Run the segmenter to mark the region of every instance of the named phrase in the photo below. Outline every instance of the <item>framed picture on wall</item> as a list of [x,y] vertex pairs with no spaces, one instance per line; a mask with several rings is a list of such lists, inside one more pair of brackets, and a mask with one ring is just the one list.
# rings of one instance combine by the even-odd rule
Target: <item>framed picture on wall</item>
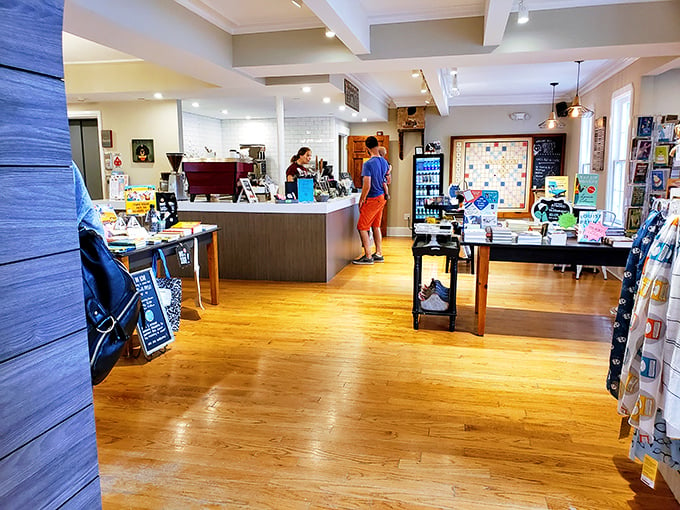
[[154,163],[154,148],[153,139],[134,139],[131,141],[132,145],[132,150],[133,162],[140,163]]
[[499,194],[498,211],[503,213],[524,212],[529,211],[529,195],[531,187],[531,172],[533,157],[531,136],[503,136],[471,137],[451,137],[451,160],[452,164],[450,182],[465,182],[469,189],[480,190],[496,190]]
[[415,154],[420,155],[418,154],[423,154],[423,146],[415,146]]

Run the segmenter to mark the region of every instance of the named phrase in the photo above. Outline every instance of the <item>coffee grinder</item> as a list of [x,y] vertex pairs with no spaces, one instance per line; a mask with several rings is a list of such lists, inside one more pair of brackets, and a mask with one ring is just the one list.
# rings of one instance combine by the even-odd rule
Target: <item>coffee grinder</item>
[[173,172],[168,177],[168,192],[175,193],[177,200],[189,200],[185,192],[185,187],[186,177],[184,173],[180,171],[181,163],[185,153],[165,153],[171,165]]

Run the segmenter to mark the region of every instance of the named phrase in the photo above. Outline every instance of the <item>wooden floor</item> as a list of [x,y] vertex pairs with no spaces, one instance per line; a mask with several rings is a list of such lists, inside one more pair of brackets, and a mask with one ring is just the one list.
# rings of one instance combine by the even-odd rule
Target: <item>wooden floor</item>
[[[601,274],[584,273],[580,282],[547,266],[491,262],[487,335],[483,338],[473,335],[473,276],[459,275],[457,331],[449,334],[447,318],[424,316],[419,332],[412,329],[412,260],[409,240],[392,238],[385,241],[385,264],[347,267],[328,284],[221,281],[219,306],[196,312],[192,281],[185,281],[184,319],[172,349],[152,361],[122,360],[94,395],[104,509],[224,509],[504,509],[680,509],[663,481],[653,490],[639,482],[641,466],[627,459],[629,440],[617,440],[619,424],[614,400],[605,390],[613,307],[618,299],[619,280],[604,281]],[[442,258],[427,258],[423,276],[444,279]]]

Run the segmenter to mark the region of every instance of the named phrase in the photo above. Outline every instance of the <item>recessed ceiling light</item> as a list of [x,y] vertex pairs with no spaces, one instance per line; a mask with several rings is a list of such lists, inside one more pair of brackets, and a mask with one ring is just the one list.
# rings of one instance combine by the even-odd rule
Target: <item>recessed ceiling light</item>
[[343,105],[339,105],[341,106],[338,106],[338,110],[341,111],[345,111],[346,109],[347,108]]
[[363,117],[365,118],[362,118],[362,122],[367,122],[367,118]]
[[352,112],[352,117],[357,117],[358,115],[358,113],[356,112]]
[[250,116],[246,116],[246,120],[250,120],[253,118]]
[[324,97],[323,100],[324,103],[329,103],[331,102],[331,98],[329,97]]
[[416,69],[415,69],[411,71],[411,75],[413,78],[417,78],[420,77],[420,71]]
[[311,87],[309,86],[303,86],[302,89],[303,92],[306,93],[310,93],[311,91]]
[[221,113],[225,115],[229,114],[228,113],[228,110],[227,109],[223,109],[222,111],[221,109]]
[[326,29],[326,30],[325,34],[327,38],[331,38],[335,37],[336,33],[329,29]]
[[425,104],[429,105],[430,103],[430,99],[426,99],[425,102]]
[[154,93],[154,98],[157,99],[163,99],[163,94],[159,92],[155,92],[157,93]]
[[201,105],[197,102],[193,102],[192,105],[192,107],[197,108]]
[[300,8],[302,7],[302,2],[299,0],[291,0],[292,4],[297,7]]
[[452,68],[450,71],[450,75],[453,76],[457,75],[457,68]]

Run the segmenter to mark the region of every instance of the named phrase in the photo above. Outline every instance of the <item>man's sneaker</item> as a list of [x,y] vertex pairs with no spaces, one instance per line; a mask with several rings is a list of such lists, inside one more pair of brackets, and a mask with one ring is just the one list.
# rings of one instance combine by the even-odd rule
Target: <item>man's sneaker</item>
[[372,260],[377,263],[381,263],[384,262],[384,257],[375,253],[372,256]]
[[374,262],[373,258],[365,255],[363,255],[363,256],[359,258],[352,261],[353,264],[364,265],[372,265]]

